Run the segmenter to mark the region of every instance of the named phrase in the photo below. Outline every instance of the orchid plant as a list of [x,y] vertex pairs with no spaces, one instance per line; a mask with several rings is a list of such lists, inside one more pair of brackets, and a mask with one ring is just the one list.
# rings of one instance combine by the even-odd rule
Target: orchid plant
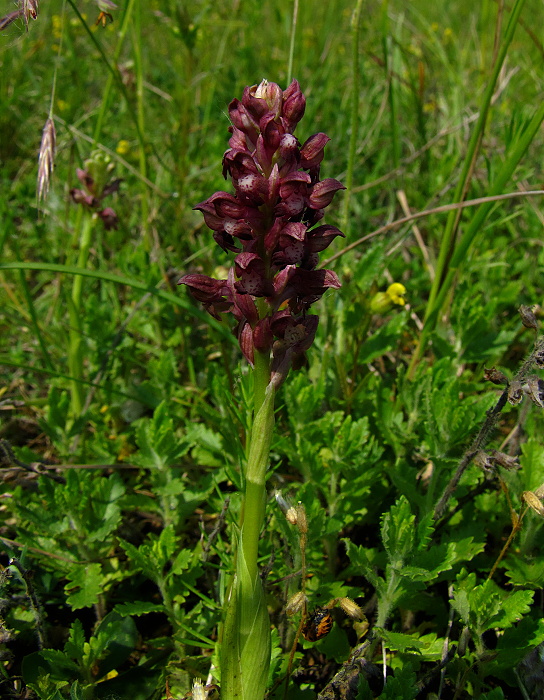
[[226,279],[214,279],[201,274],[186,274],[180,280],[216,319],[230,312],[237,321],[236,332],[241,351],[253,369],[254,387],[253,423],[247,445],[247,460],[243,473],[245,488],[237,548],[235,573],[227,600],[220,652],[221,696],[224,700],[261,700],[266,691],[270,661],[270,623],[258,569],[258,545],[265,514],[266,480],[274,421],[274,395],[291,369],[300,367],[315,337],[319,318],[308,310],[329,289],[339,289],[340,283],[334,271],[317,268],[318,256],[342,231],[331,225],[318,225],[337,191],[345,188],[338,180],[331,178],[319,179],[320,167],[329,138],[323,133],[314,134],[301,145],[293,133],[304,114],[306,101],[295,79],[284,92],[277,84],[263,81],[258,86],[246,87],[241,100],[235,99],[229,105],[231,139],[223,160],[223,175],[232,179],[234,194],[220,190],[194,208],[200,210],[217,243],[223,250],[237,254]]

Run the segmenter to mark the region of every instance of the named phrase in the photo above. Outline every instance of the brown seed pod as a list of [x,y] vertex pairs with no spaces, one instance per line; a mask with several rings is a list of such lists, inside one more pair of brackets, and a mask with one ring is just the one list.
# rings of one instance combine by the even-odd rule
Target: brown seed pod
[[528,376],[523,386],[523,390],[535,404],[541,408],[544,408],[544,381],[535,375]]
[[534,354],[534,361],[536,366],[541,369],[544,368],[544,348],[539,348]]
[[520,466],[518,458],[511,456],[499,451],[495,450],[490,450],[490,457],[493,463],[502,467],[507,470],[514,470],[519,469]]
[[521,305],[518,310],[521,318],[522,324],[527,328],[531,328],[538,331],[538,323],[535,315],[532,310],[533,307],[525,305]]
[[523,396],[523,392],[521,382],[517,380],[515,380],[510,383],[508,390],[508,402],[513,405],[518,405],[521,401]]
[[498,385],[504,385],[509,382],[505,374],[493,367],[489,369],[484,369],[484,379]]
[[534,492],[530,491],[524,491],[522,495],[523,500],[531,507],[533,511],[537,513],[539,516],[544,517],[544,507],[541,501]]

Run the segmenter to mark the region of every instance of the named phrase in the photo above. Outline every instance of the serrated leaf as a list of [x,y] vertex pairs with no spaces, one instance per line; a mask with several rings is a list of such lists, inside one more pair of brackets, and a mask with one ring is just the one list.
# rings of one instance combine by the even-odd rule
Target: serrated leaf
[[123,617],[130,616],[139,616],[145,614],[157,612],[164,613],[165,609],[164,605],[141,601],[130,602],[119,604],[115,606],[115,611]]
[[410,651],[420,653],[425,645],[418,639],[407,634],[397,633],[386,630],[384,630],[380,633],[388,649],[392,651],[406,652]]
[[488,580],[477,586],[475,574],[467,575],[463,572],[458,578],[458,582],[454,589],[452,605],[474,634],[479,636],[489,629],[497,628],[505,630],[529,612],[534,595],[533,591],[518,591],[508,594],[499,588],[493,581]]
[[452,541],[448,542],[449,557],[450,556],[452,565],[462,562],[467,562],[473,559],[477,555],[484,551],[485,546],[485,542],[474,542],[473,537],[468,537],[457,541]]
[[39,652],[41,657],[48,662],[55,673],[55,680],[69,680],[73,677],[74,671],[77,675],[79,668],[75,662],[68,658],[66,654],[62,651],[50,649],[44,649]]
[[136,433],[136,441],[141,451],[131,458],[137,464],[148,468],[162,470],[168,468],[180,457],[188,452],[191,443],[185,438],[176,437],[173,419],[170,415],[170,404],[163,400],[155,410],[152,420],[142,419],[139,423]]
[[165,567],[169,564],[177,546],[177,540],[173,526],[169,525],[163,529],[158,537],[154,535],[150,535],[146,541],[138,548],[131,544],[119,539],[119,543],[128,555],[131,562],[152,580],[156,582],[163,578],[163,574]]
[[70,658],[81,664],[84,654],[85,637],[82,622],[77,618],[72,624],[70,628],[69,637],[64,646],[64,653]]
[[362,546],[353,545],[349,539],[342,539],[346,548],[346,552],[353,566],[360,571],[375,588],[380,587],[380,581],[383,585],[384,581],[377,574],[373,565],[369,557],[369,551]]
[[396,669],[394,676],[388,678],[383,691],[380,696],[380,700],[413,700],[419,693],[417,686],[417,680],[416,675],[409,664],[402,668]]
[[388,630],[380,630],[380,636],[382,636],[388,649],[394,651],[398,651],[404,653],[415,653],[425,658],[425,660],[437,660],[441,658],[444,640],[438,637],[433,633],[417,637],[407,634],[392,632]]
[[221,453],[223,449],[223,440],[221,435],[207,427],[201,423],[196,423],[191,425],[187,432],[187,440],[212,453]]
[[133,567],[140,570],[153,580],[155,580],[160,571],[154,561],[150,561],[148,557],[149,549],[145,547],[145,543],[138,548],[132,544],[121,539],[118,540],[120,545],[127,555]]
[[67,603],[75,610],[95,605],[103,588],[103,584],[102,567],[100,563],[92,563],[75,567],[67,576],[69,581],[65,586],[65,591],[69,594],[67,598]]
[[518,585],[540,589],[544,586],[544,560],[530,561],[516,557],[510,557],[507,561],[507,567],[505,572],[513,585]]
[[[509,627],[498,639],[496,648],[497,656],[491,663],[493,672],[502,677],[510,672],[512,668],[534,650],[539,650],[544,642],[544,619],[536,619],[526,616],[517,625]],[[538,654],[537,666],[541,668],[542,660]]]
[[83,693],[78,681],[76,680],[72,685],[70,689],[70,700],[83,700]]
[[486,629],[496,628],[505,629],[509,627],[519,620],[530,611],[534,596],[534,591],[528,590],[523,591],[515,591],[503,599],[501,609],[495,616],[488,621]]
[[89,668],[97,668],[96,676],[99,679],[122,664],[128,658],[135,648],[138,638],[137,629],[131,617],[123,617],[118,613],[114,611],[104,617],[93,636],[89,640],[90,651],[88,661]]
[[384,546],[392,563],[398,563],[401,567],[405,558],[411,553],[414,546],[415,530],[414,526],[415,518],[411,511],[409,503],[405,497],[401,496],[391,508],[390,511],[383,516],[381,532]]

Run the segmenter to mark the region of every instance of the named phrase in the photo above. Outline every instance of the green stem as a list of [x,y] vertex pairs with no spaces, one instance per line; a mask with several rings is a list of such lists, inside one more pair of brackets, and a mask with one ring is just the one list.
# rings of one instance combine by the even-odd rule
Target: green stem
[[381,628],[385,627],[395,600],[398,588],[400,578],[394,568],[390,568],[388,575],[387,589],[382,597],[379,597],[378,608],[378,613],[376,622],[376,626]]
[[[427,314],[422,332],[408,371],[408,377],[412,378],[415,367],[420,358],[427,343],[430,334],[434,329],[449,292],[452,288],[455,276],[461,265],[465,260],[476,236],[483,226],[484,222],[494,205],[493,201],[488,201],[480,206],[467,226],[450,260],[447,273],[432,307],[428,306]],[[493,196],[502,192],[517,166],[537,134],[544,119],[544,102],[542,102],[534,114],[529,123],[510,151],[495,180],[491,185],[489,195]]]
[[[467,190],[469,181],[485,128],[497,80],[505,59],[525,0],[518,0],[512,12],[501,49],[498,58],[493,66],[491,74],[483,98],[478,120],[470,138],[462,168],[453,199],[454,203],[462,201]],[[432,310],[443,281],[443,277],[449,261],[453,253],[455,235],[459,218],[459,211],[453,211],[449,214],[440,248],[439,255],[435,268],[435,278],[432,285],[426,312],[426,319]]]
[[[71,398],[72,414],[75,419],[80,416],[83,409],[84,395],[83,386],[80,381],[83,377],[83,363],[82,340],[83,327],[82,318],[82,288],[83,276],[75,275],[73,281],[71,299],[69,305],[69,316],[70,322],[68,362],[71,378]],[[94,222],[91,213],[85,213],[80,238],[77,268],[86,268],[88,260]]]
[[222,700],[262,700],[266,691],[271,648],[270,625],[266,602],[258,569],[258,547],[265,514],[266,490],[266,476],[274,424],[274,390],[270,383],[270,355],[256,352],[254,367],[254,419],[249,442],[247,463],[245,473],[245,490],[242,513],[243,517],[237,551],[236,575],[227,605],[221,649]]
[[[143,65],[141,49],[141,4],[137,3],[134,15],[134,23],[132,32],[133,42],[134,61],[136,78],[137,116],[138,129],[143,135],[145,131],[144,91],[143,80]],[[152,240],[149,231],[148,221],[149,215],[149,210],[147,196],[147,188],[143,184],[141,199],[141,223],[145,250],[150,253],[152,246]],[[145,148],[139,147],[139,167],[140,175],[147,180],[147,165]]]
[[349,154],[347,168],[347,173],[345,181],[346,191],[343,201],[343,205],[342,222],[341,227],[347,238],[349,238],[349,217],[351,190],[353,185],[354,169],[358,139],[360,89],[359,35],[360,29],[362,0],[358,0],[353,13],[351,22],[352,34],[352,96],[350,126],[350,135]]
[[289,51],[288,66],[288,72],[287,70],[288,78],[287,83],[290,84],[293,78],[293,73],[294,51],[296,36],[296,30],[298,17],[298,13],[299,5],[298,0],[294,0],[293,6],[292,25],[291,30]]
[[[456,248],[455,239],[460,215],[459,211],[453,211],[449,214],[441,244],[438,258],[435,268],[435,277],[432,284],[424,320],[424,327],[410,365],[408,376],[411,378],[427,344],[429,335],[435,327],[449,291],[451,290],[454,276],[461,257],[460,250],[465,254],[476,233],[473,223],[481,212],[485,212],[479,222],[480,224],[491,207],[482,206],[472,221]],[[509,19],[501,49],[493,66],[483,98],[478,120],[471,135],[463,165],[453,199],[455,203],[463,201],[466,194],[483,135],[497,80],[503,65],[519,19],[525,0],[516,0]],[[503,169],[508,165],[508,176],[503,182],[499,176],[492,189],[491,194],[498,192],[497,186],[500,179],[503,187],[509,178],[517,162],[513,163],[513,158],[509,157]],[[470,228],[472,235],[467,238],[467,233]]]
[[[99,141],[106,112],[109,106],[109,100],[114,81],[114,74],[109,72],[103,94],[94,130],[93,137],[96,142]],[[123,20],[119,34],[118,40],[113,55],[112,63],[116,67],[118,62],[127,32],[131,22],[134,5],[134,0],[128,0],[123,16]]]
[[[274,423],[274,391],[271,387],[266,390],[265,395],[258,408],[252,428],[245,478],[244,514],[240,542],[248,570],[252,576],[257,575],[258,545],[260,533],[264,520],[264,508],[266,493],[265,483]],[[264,374],[265,367],[258,368],[256,361],[255,366],[255,379],[260,374]],[[260,389],[256,381],[255,392],[255,403],[260,399]]]

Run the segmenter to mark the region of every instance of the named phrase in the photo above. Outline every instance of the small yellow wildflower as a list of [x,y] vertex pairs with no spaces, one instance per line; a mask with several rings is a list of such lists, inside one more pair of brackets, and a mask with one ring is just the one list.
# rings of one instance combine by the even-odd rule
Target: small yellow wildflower
[[128,154],[130,150],[130,145],[129,141],[123,139],[118,142],[116,149],[116,151],[118,154],[123,156]]
[[398,283],[393,283],[387,289],[386,293],[393,303],[398,305],[405,306],[405,301],[404,296],[406,293],[406,288],[402,284]]
[[61,37],[62,31],[63,21],[63,17],[59,15],[52,15],[52,33],[54,38],[58,39]]
[[385,292],[379,292],[374,295],[370,302],[370,309],[372,313],[381,314],[385,314],[391,309],[394,304],[404,306],[405,304],[405,300],[404,296],[406,292],[406,288],[401,283],[392,283]]

